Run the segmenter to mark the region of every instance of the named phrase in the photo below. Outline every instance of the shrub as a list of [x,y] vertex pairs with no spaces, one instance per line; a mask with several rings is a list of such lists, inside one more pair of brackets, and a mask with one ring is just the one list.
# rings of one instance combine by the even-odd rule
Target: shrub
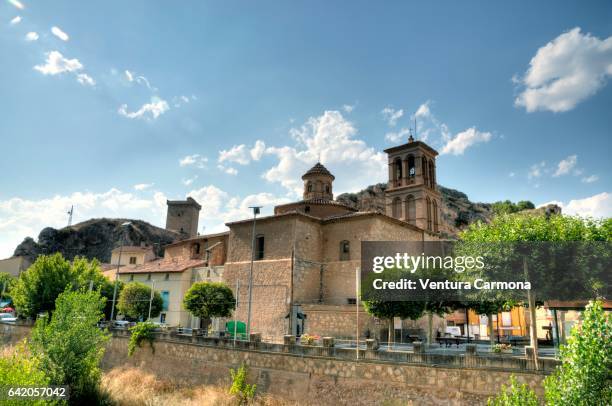
[[197,282],[192,285],[185,295],[183,302],[183,306],[187,310],[194,316],[202,319],[206,319],[214,317],[230,317],[235,307],[235,299],[232,291],[228,286],[223,283],[213,282]]
[[561,346],[560,353],[561,364],[554,373],[545,379],[544,385],[547,404],[552,405],[612,405],[612,387],[609,382],[612,372],[612,316],[603,310],[601,302],[597,301],[588,304],[582,317],[582,322],[580,326],[573,329],[566,345]]
[[511,376],[510,381],[510,386],[502,385],[502,392],[497,397],[488,399],[487,406],[538,406],[538,399],[533,390],[529,388],[526,384],[519,385],[514,376]]
[[229,390],[229,393],[238,397],[239,404],[243,405],[247,404],[254,398],[256,389],[256,384],[247,384],[247,377],[248,369],[246,365],[242,364],[237,370],[230,369],[230,373],[232,381],[232,384]]
[[[50,384],[50,379],[41,368],[40,362],[39,358],[28,352],[25,342],[16,347],[14,353],[0,357],[0,386],[5,387],[28,386],[42,387]],[[24,400],[5,400],[2,401],[2,405],[24,405]],[[28,404],[37,405],[41,405],[54,404],[45,400],[30,400]]]
[[132,356],[136,348],[137,347],[141,347],[142,341],[148,341],[152,351],[154,354],[154,347],[153,343],[154,339],[154,331],[156,327],[153,323],[149,322],[141,322],[130,328],[131,336],[128,345],[128,356]]
[[151,288],[143,283],[135,282],[130,282],[124,286],[118,299],[117,308],[120,313],[133,320],[144,320],[148,317],[149,311],[149,307],[151,304],[151,317],[157,317],[161,313],[163,305],[163,300],[159,292],[155,291],[151,303]]

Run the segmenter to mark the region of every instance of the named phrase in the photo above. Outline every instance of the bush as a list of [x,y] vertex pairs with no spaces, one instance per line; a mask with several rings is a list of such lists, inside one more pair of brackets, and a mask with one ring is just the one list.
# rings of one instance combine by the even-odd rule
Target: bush
[[510,381],[510,386],[502,385],[502,392],[497,397],[488,399],[487,406],[538,406],[538,399],[533,390],[529,388],[526,384],[519,385],[514,376],[511,376]]
[[141,322],[130,328],[131,336],[128,345],[128,356],[132,356],[134,352],[137,347],[141,347],[142,341],[148,341],[152,351],[154,354],[154,347],[153,343],[154,339],[154,331],[156,327],[153,323],[149,322]]
[[255,384],[250,384],[246,383],[248,370],[247,365],[243,364],[236,370],[230,368],[230,373],[232,381],[232,384],[229,390],[229,393],[238,397],[239,404],[242,405],[248,404],[255,396],[256,386]]
[[185,295],[183,302],[183,306],[187,310],[194,316],[202,319],[206,319],[214,317],[230,317],[235,307],[235,299],[232,291],[228,286],[223,283],[211,282],[197,282],[192,285]]
[[41,368],[49,376],[51,385],[68,385],[70,389],[70,404],[98,404],[100,400],[99,384],[101,375],[99,364],[103,356],[108,335],[95,326],[102,317],[105,299],[97,291],[83,292],[74,292],[68,290],[58,296],[50,323],[46,318],[39,318],[32,332],[32,340],[30,348],[34,356],[39,357]]
[[[41,368],[40,360],[28,352],[25,342],[16,347],[13,353],[7,356],[0,357],[0,386],[5,387],[28,386],[40,387],[50,385],[50,379]],[[24,405],[24,400],[3,400],[1,405]],[[54,404],[45,400],[30,400],[28,404],[37,405],[43,405]]]

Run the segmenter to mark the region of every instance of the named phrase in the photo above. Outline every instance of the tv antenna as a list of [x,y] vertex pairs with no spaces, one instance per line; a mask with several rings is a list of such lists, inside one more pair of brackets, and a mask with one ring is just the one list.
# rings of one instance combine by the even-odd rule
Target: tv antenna
[[72,224],[73,214],[74,206],[72,205],[70,209],[67,213],[69,215],[68,220],[68,226],[69,228]]

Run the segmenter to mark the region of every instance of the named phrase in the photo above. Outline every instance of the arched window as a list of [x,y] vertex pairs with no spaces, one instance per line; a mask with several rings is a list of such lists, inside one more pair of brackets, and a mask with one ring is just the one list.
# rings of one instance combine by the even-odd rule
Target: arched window
[[308,182],[307,185],[307,192],[312,192],[313,190],[313,186],[311,182]]
[[423,155],[421,162],[421,167],[424,184],[425,185],[427,186],[429,183],[428,162],[427,159]]
[[416,216],[416,212],[414,196],[410,195],[406,197],[405,206],[405,221],[411,223],[411,224],[415,224]]
[[401,199],[398,197],[397,197],[393,200],[392,207],[392,216],[395,218],[400,219],[401,217]]
[[265,247],[265,240],[263,235],[258,235],[256,238],[256,245],[255,258],[256,260],[260,260],[264,259]]
[[401,159],[397,158],[395,161],[395,180],[399,181],[400,180],[402,179],[402,164]]
[[327,184],[325,186],[325,191],[328,195],[330,192],[330,186],[331,185]]
[[348,240],[344,240],[340,242],[340,246],[339,259],[341,261],[345,261],[350,260],[350,243]]
[[433,204],[433,228],[434,232],[438,232],[438,208],[437,203],[434,199]]
[[415,159],[413,155],[409,155],[407,160],[408,162],[408,177],[412,178],[413,177],[415,176],[416,172],[415,163]]
[[427,223],[427,229],[431,231],[432,229],[432,213],[431,202],[428,196],[426,199]]

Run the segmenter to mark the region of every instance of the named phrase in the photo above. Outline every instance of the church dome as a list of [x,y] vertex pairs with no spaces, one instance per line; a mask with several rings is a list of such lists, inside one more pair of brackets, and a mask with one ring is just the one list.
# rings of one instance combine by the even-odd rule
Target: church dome
[[317,162],[314,166],[305,173],[302,177],[303,180],[312,175],[324,175],[329,176],[333,179],[336,179],[335,178],[328,169],[319,162]]

